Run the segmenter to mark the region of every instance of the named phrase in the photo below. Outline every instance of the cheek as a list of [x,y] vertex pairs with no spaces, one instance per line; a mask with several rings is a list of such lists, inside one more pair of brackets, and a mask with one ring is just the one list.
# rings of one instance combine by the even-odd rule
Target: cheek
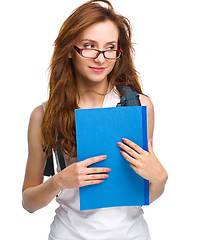
[[86,59],[82,58],[84,57],[77,56],[73,56],[72,59],[72,61],[74,68],[78,70],[84,68],[82,67],[86,66],[87,63],[85,62],[87,62]]
[[114,62],[110,62],[108,66],[110,73],[112,71],[116,63],[116,61],[112,61]]

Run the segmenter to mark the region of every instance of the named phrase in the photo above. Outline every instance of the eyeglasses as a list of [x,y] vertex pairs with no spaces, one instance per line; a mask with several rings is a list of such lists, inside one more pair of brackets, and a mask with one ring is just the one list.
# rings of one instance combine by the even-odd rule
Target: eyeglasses
[[82,56],[86,58],[95,59],[102,53],[106,59],[108,59],[112,60],[120,58],[122,55],[123,51],[121,47],[121,45],[119,45],[120,49],[121,50],[110,50],[100,51],[96,49],[80,48],[76,46],[74,46],[74,49]]

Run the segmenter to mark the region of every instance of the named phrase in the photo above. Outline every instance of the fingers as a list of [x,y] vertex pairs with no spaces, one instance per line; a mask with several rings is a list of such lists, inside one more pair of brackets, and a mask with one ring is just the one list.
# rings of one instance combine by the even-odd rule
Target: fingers
[[87,181],[92,180],[102,180],[107,178],[110,176],[107,174],[89,174],[91,175],[87,175],[86,178]]
[[82,185],[81,186],[91,185],[96,184],[102,183],[104,180],[105,179],[109,177],[109,175],[107,174],[90,174],[85,176],[85,180],[84,180]]
[[138,163],[138,160],[135,159],[125,152],[121,150],[122,151],[120,151],[124,158],[133,165],[137,167]]
[[87,167],[93,164],[94,163],[101,161],[102,161],[107,158],[107,155],[100,155],[102,156],[98,156],[90,158],[89,158],[81,162],[83,166]]
[[136,151],[137,153],[142,154],[146,151],[139,146],[133,142],[128,139],[124,138],[122,138],[123,142],[125,143]]
[[90,174],[97,174],[102,173],[109,172],[112,170],[109,168],[104,168],[98,167],[96,168],[87,168],[87,172],[85,173]]
[[92,172],[93,171],[89,171],[89,172],[89,174],[85,175],[85,180],[83,182],[83,186],[90,185],[99,184],[103,182],[104,180],[105,179],[109,177],[109,175],[105,173],[98,174],[101,172],[104,172],[106,170],[107,172],[110,171],[109,169],[105,168],[97,168],[99,169],[93,168],[96,170],[93,170],[94,174],[91,174],[90,172]]
[[86,181],[81,185],[79,186],[81,187],[89,185],[93,185],[102,183],[104,181],[102,180],[89,180],[91,181]]
[[138,153],[131,148],[124,144],[120,142],[118,142],[117,145],[122,149],[133,157],[137,159],[139,155]]
[[82,184],[79,185],[82,186],[98,184],[102,183],[104,180],[105,179],[109,177],[109,176],[110,175],[106,174],[112,170],[110,168],[102,167],[87,167],[95,163],[101,161],[103,161],[108,156],[104,155],[100,155],[102,156],[98,156],[90,158],[89,158],[79,163],[83,170],[83,177]]
[[87,181],[92,180],[100,180],[108,178],[109,176],[110,175],[106,174],[112,170],[109,168],[87,168],[86,175],[87,173],[86,179]]

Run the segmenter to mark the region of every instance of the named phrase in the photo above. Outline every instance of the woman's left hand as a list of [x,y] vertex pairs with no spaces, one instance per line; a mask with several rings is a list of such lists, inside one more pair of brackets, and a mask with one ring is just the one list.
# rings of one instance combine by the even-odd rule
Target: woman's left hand
[[117,144],[122,150],[120,151],[124,158],[129,162],[130,162],[130,165],[137,174],[153,183],[159,183],[163,181],[167,174],[160,162],[155,155],[152,146],[152,142],[151,138],[148,142],[148,152],[144,150],[139,146],[133,142],[125,138],[122,138],[122,139],[124,143],[118,142]]

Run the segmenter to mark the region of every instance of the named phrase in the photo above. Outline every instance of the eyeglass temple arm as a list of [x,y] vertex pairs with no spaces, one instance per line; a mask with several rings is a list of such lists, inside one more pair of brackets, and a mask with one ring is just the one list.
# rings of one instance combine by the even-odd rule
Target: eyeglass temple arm
[[119,44],[119,48],[122,53],[123,51],[123,50],[121,46],[121,44]]
[[80,55],[80,49],[76,46],[74,46],[74,48]]

